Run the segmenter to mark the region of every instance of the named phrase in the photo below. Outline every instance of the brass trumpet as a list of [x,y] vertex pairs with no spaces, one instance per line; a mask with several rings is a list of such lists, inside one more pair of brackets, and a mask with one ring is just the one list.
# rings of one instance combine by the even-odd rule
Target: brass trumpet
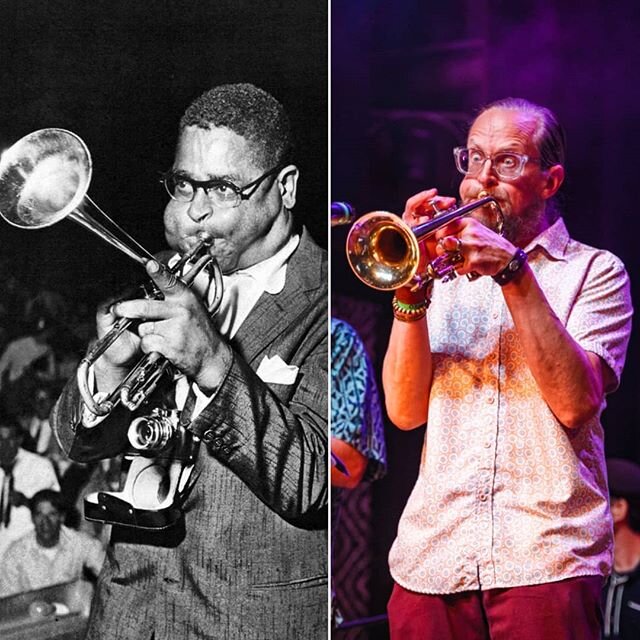
[[[0,159],[0,215],[11,225],[24,229],[38,229],[52,225],[66,218],[80,224],[143,266],[153,256],[114,222],[87,194],[92,174],[91,155],[82,139],[71,131],[55,128],[48,128],[33,132],[22,138],[3,153]],[[157,352],[143,357],[120,386],[107,398],[101,401],[95,399],[89,385],[89,368],[133,322],[123,317],[114,326],[111,331],[92,347],[81,362],[77,372],[78,383],[85,405],[96,416],[108,415],[119,402],[131,410],[137,409],[149,396],[160,380],[172,366]],[[222,275],[216,261],[207,251],[211,241],[204,233],[196,245],[169,269],[188,286],[192,286],[197,275],[205,269],[212,280],[209,313],[214,314],[222,299]],[[162,295],[152,281],[141,288],[141,296],[159,299]]]
[[503,215],[498,203],[492,196],[486,196],[467,204],[439,213],[431,220],[412,228],[394,214],[382,211],[372,212],[361,217],[353,224],[348,235],[346,245],[347,259],[355,275],[365,284],[372,288],[384,291],[394,290],[412,283],[422,283],[426,279],[446,279],[454,276],[455,261],[447,254],[438,257],[428,264],[424,274],[417,274],[420,258],[419,241],[426,238],[451,222],[467,215],[478,208],[490,206],[496,216],[495,230],[501,234],[503,225]]

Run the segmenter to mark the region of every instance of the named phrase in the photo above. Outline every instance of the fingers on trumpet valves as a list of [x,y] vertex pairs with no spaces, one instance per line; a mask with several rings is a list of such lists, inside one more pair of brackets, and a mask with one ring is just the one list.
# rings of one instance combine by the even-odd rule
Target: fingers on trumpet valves
[[142,338],[156,333],[156,322],[149,320],[144,320],[139,323],[137,327],[137,331],[138,335]]
[[454,206],[456,202],[455,198],[444,196],[439,196],[436,189],[428,189],[417,194],[408,199],[403,216],[403,220],[410,224],[417,224],[433,218]]
[[435,266],[435,272],[446,281],[454,278],[456,274],[454,270],[464,262],[465,258],[462,252],[463,245],[462,241],[458,236],[448,235],[440,238],[437,242],[439,256]]
[[441,237],[437,242],[437,246],[441,249],[440,253],[457,254],[462,255],[462,251],[463,245],[462,240],[458,236],[450,235]]

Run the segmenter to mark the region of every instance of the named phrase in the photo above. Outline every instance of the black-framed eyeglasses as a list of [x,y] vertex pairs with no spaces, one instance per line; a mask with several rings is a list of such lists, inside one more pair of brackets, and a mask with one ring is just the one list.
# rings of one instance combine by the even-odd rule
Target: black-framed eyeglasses
[[485,155],[481,150],[464,147],[458,147],[453,150],[456,166],[459,172],[468,176],[475,176],[481,173],[487,160],[489,160],[493,169],[500,179],[507,180],[513,180],[521,176],[525,166],[528,161],[539,162],[537,158],[530,158],[528,155],[515,152],[500,152],[491,156]]
[[169,171],[162,175],[161,180],[171,198],[179,202],[187,203],[193,200],[198,189],[202,188],[213,205],[220,208],[233,208],[239,206],[242,201],[247,200],[255,193],[262,182],[282,169],[286,164],[280,163],[251,182],[241,187],[223,179],[215,179],[203,181],[195,180],[180,172]]

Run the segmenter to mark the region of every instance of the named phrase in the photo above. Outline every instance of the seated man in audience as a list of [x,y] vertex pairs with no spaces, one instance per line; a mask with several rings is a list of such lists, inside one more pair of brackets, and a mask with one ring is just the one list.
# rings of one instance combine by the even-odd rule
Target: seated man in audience
[[48,385],[38,384],[29,398],[28,409],[22,422],[25,432],[22,447],[27,450],[41,455],[52,461],[59,478],[62,478],[67,469],[72,464],[70,460],[62,450],[53,434],[49,419],[49,415],[56,401]]
[[20,537],[33,528],[27,501],[38,491],[44,489],[58,490],[59,486],[54,467],[50,460],[22,448],[23,431],[16,419],[6,414],[0,413],[0,560],[10,543]]
[[0,597],[37,589],[81,579],[86,569],[95,580],[101,568],[105,554],[103,546],[97,539],[64,526],[65,509],[60,493],[46,489],[35,494],[30,502],[31,513],[34,529],[12,543],[0,563]]

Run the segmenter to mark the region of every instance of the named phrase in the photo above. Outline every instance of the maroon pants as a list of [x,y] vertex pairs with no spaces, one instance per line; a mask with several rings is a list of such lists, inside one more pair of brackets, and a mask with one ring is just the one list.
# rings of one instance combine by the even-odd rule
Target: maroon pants
[[395,584],[388,606],[390,633],[393,640],[599,640],[601,624],[600,595],[604,579],[596,576],[585,576],[546,584],[481,591],[470,591],[446,595],[435,595],[415,593]]

